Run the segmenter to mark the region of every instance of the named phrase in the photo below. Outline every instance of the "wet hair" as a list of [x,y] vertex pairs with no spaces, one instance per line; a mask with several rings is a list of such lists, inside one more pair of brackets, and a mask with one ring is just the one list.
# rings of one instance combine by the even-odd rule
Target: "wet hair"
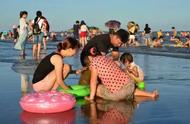
[[37,17],[41,17],[42,16],[42,12],[41,11],[37,11],[36,14]]
[[20,17],[21,19],[23,15],[28,15],[27,11],[21,11],[20,13]]
[[87,67],[88,66],[90,62],[89,61],[88,56],[92,56],[95,57],[102,54],[101,53],[97,48],[98,47],[93,46],[88,49],[83,49],[83,50],[80,56],[81,63],[83,67]]
[[133,58],[132,54],[131,54],[127,52],[126,52],[122,54],[120,58],[120,60],[123,64],[124,62],[125,64],[126,60],[130,62],[130,63],[133,62]]
[[70,48],[75,49],[75,48],[79,48],[80,46],[79,42],[74,38],[70,37],[66,37],[68,38],[65,38],[63,42],[58,43],[57,48],[58,52],[60,52],[62,50],[66,50]]

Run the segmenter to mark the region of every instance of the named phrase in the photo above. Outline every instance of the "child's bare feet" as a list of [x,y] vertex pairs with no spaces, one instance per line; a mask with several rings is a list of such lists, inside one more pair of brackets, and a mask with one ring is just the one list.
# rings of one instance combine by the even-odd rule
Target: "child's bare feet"
[[159,94],[157,90],[155,90],[152,92],[152,96],[150,96],[154,98],[158,96],[159,96]]

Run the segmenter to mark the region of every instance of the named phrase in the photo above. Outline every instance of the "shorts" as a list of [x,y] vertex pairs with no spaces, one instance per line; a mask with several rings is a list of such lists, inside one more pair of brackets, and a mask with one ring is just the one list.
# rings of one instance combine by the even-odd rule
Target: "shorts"
[[144,38],[148,40],[152,39],[151,38],[150,34],[145,34]]
[[80,35],[80,37],[86,37],[87,36],[87,32],[81,32]]
[[129,82],[131,83],[128,83],[121,88],[120,90],[113,93],[112,93],[103,85],[102,84],[98,85],[98,87],[99,93],[96,95],[106,100],[112,100],[116,101],[126,99],[132,99],[133,97],[133,96],[135,89],[135,84],[133,82]]
[[38,35],[34,35],[34,44],[41,44],[43,40],[44,33],[43,32]]

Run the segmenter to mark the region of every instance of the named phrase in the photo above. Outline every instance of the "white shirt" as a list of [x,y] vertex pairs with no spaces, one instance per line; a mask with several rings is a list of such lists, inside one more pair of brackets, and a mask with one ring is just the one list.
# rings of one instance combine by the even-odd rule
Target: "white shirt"
[[88,29],[86,25],[81,25],[80,30],[80,32],[86,32]]
[[20,25],[19,34],[22,34],[27,33],[27,26],[28,26],[26,22],[26,19],[22,18],[20,18]]
[[[38,22],[39,28],[42,29],[42,26],[44,19],[40,18],[42,19],[38,18],[39,19],[35,22]],[[33,25],[34,23],[34,18],[32,21]]]
[[137,70],[139,75],[139,79],[143,81],[144,79],[144,73],[142,69],[137,65],[133,62],[132,61],[130,69],[135,68],[133,67],[137,67]]

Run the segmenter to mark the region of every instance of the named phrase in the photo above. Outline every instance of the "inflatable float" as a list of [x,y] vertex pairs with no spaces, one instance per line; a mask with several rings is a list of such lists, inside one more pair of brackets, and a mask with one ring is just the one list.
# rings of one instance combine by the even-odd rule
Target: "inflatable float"
[[38,93],[31,93],[26,95],[21,98],[20,102],[19,102],[22,109],[29,112],[38,113],[54,113],[61,112],[69,110],[73,108],[76,102],[75,96],[74,98],[71,94],[65,94],[55,91],[48,91],[50,92]]
[[34,113],[23,111],[20,113],[20,118],[23,123],[24,124],[74,124],[76,117],[76,110],[74,109],[72,109],[64,112],[48,114],[38,113]]
[[74,95],[76,97],[84,97],[89,95],[90,93],[90,89],[88,85],[70,85],[71,90],[64,90],[60,87],[59,86],[57,90],[59,90],[57,91],[68,93]]
[[145,89],[145,82],[139,82],[135,85],[137,85],[138,89],[143,90]]

